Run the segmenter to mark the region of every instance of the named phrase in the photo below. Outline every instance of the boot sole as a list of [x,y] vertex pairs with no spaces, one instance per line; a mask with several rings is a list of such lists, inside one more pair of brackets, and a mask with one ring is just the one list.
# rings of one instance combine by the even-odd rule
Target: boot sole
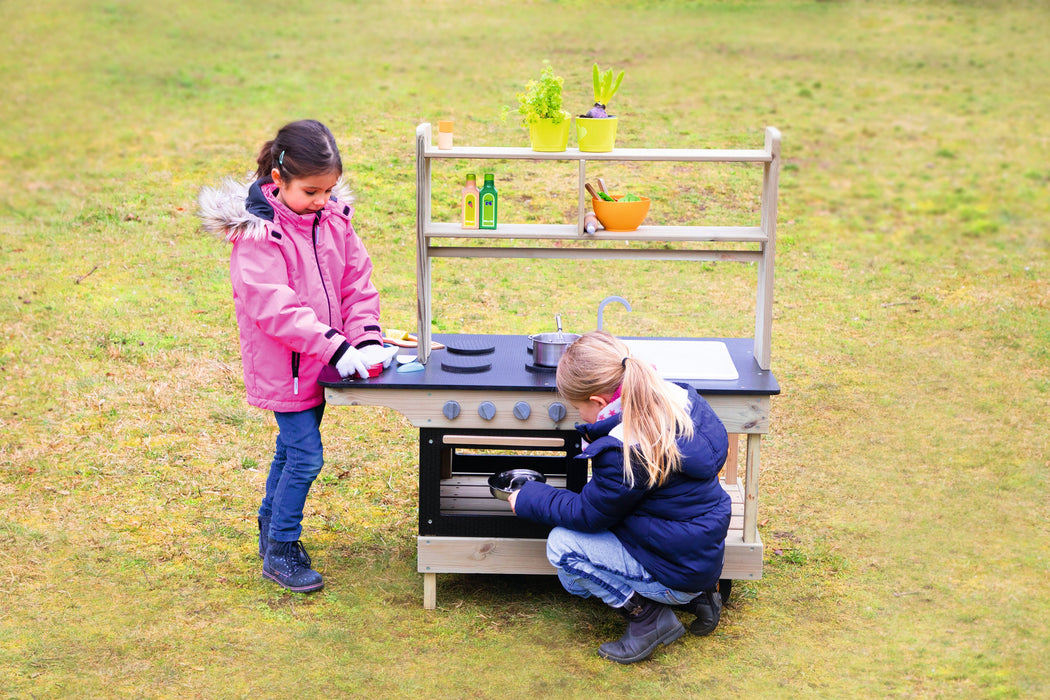
[[292,586],[285,583],[275,576],[270,574],[264,570],[262,573],[263,577],[276,583],[282,587],[293,592],[305,593],[319,590],[323,588],[323,581],[320,583],[307,586]]
[[685,630],[684,626],[680,624],[677,628],[670,631],[651,645],[637,655],[630,657],[617,657],[613,656],[599,648],[599,656],[606,659],[622,664],[629,664],[648,659],[660,645],[667,646],[680,638],[685,634]]

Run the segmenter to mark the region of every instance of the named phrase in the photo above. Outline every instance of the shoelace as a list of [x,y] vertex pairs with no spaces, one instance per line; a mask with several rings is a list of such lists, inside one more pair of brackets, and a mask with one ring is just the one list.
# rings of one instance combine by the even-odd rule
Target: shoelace
[[298,540],[291,544],[292,554],[299,562],[301,564],[307,568],[311,568],[311,560],[309,556],[301,542]]

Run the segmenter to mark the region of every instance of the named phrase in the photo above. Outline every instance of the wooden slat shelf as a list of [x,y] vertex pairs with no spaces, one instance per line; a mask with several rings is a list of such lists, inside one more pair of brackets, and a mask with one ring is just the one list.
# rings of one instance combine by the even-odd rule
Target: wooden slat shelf
[[430,239],[449,238],[481,240],[540,239],[546,240],[599,241],[679,242],[719,242],[764,243],[768,239],[760,227],[752,226],[721,227],[717,226],[639,226],[635,231],[607,231],[601,228],[593,234],[580,233],[577,224],[500,224],[495,230],[464,230],[460,224],[444,222],[431,222],[425,229],[424,234]]
[[[545,540],[537,539],[418,536],[418,572],[426,574],[449,573],[510,573],[543,575],[557,573],[546,559]],[[745,543],[743,534],[744,486],[739,479],[734,483],[722,484],[731,497],[733,513],[726,541],[726,554],[722,577],[753,580],[761,578],[763,547],[760,539]],[[508,503],[492,498],[484,476],[454,475],[453,479],[443,480],[441,487],[442,508],[463,515],[498,515],[511,513]],[[565,480],[552,477],[548,482],[556,486]]]
[[441,159],[541,160],[548,161],[651,161],[741,163],[769,163],[773,157],[769,150],[755,149],[639,149],[623,148],[601,153],[580,151],[576,148],[570,148],[560,152],[539,152],[523,147],[455,147],[446,151],[430,147],[422,153],[426,158]]

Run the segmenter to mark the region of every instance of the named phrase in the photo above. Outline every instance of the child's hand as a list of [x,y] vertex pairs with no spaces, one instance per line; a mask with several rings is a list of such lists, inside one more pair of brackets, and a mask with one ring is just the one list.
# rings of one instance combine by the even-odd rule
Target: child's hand
[[519,491],[515,490],[509,494],[508,503],[510,504],[512,511],[516,512],[515,509],[515,502]]
[[371,366],[378,364],[382,364],[384,368],[388,368],[393,358],[397,353],[399,348],[395,346],[368,345],[361,349],[367,364]]
[[347,349],[343,356],[339,359],[336,365],[336,369],[342,378],[345,378],[357,374],[362,378],[368,378],[369,374],[368,369],[369,364],[365,356],[361,350],[352,347]]

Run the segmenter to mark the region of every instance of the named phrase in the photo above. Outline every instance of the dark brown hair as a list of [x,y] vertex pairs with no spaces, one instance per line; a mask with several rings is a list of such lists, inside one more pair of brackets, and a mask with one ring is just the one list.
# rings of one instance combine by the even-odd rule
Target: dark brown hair
[[342,162],[334,136],[325,125],[315,120],[302,120],[287,124],[279,130],[275,138],[265,143],[261,149],[257,158],[256,180],[269,177],[274,168],[279,169],[282,179],[289,180],[334,172],[341,174],[343,170]]

